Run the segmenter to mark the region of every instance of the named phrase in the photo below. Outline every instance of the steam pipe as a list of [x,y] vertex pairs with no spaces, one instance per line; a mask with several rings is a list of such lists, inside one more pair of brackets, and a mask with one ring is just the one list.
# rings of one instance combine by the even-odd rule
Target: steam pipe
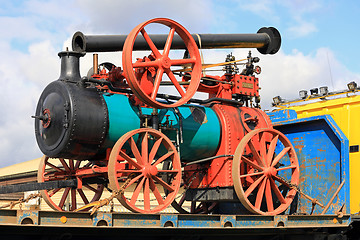
[[[281,37],[279,31],[273,27],[263,27],[255,34],[191,34],[199,48],[205,49],[222,48],[257,48],[260,53],[265,54],[275,54],[280,49],[281,43]],[[79,52],[103,52],[122,51],[123,46],[126,39],[127,35],[86,35],[81,32],[77,32],[73,35],[72,44],[73,50]],[[168,35],[164,34],[155,34],[149,36],[158,48],[159,49],[163,49]],[[134,50],[151,50],[143,37],[139,36],[135,39]],[[173,49],[185,49],[185,45],[181,38],[177,35],[175,35],[171,47]]]

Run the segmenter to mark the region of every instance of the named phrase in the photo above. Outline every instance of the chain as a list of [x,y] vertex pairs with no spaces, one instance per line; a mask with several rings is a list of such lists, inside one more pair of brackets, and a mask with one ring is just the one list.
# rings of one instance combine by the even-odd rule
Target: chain
[[310,215],[312,214],[315,208],[315,205],[319,205],[322,208],[326,207],[325,206],[315,198],[313,198],[306,194],[300,189],[298,185],[292,183],[279,176],[276,176],[277,178],[281,180],[281,182],[288,186],[291,189],[295,189],[296,191],[307,199],[311,201],[312,205],[312,206],[311,210]]
[[40,192],[36,194],[31,194],[26,198],[24,199],[23,197],[15,201],[11,201],[10,203],[0,206],[0,209],[10,207],[10,209],[12,209],[17,205],[19,204],[20,209],[22,209],[22,204],[25,203],[29,202],[31,199],[35,199],[39,197],[40,198],[42,197]]
[[134,178],[136,174],[134,173],[133,173],[129,175],[127,179],[124,183],[119,189],[120,190],[113,191],[110,197],[103,199],[98,201],[92,202],[82,207],[75,210],[74,211],[74,212],[78,212],[85,209],[92,208],[90,215],[92,215],[100,208],[109,204],[113,202],[113,199],[123,194],[125,190],[130,183],[133,178]]

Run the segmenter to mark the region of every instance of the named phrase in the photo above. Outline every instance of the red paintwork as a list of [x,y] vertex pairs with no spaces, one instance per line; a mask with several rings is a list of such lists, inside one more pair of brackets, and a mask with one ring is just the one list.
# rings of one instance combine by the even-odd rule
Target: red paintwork
[[[203,79],[211,79],[222,82],[211,82],[215,85],[207,85],[201,82],[197,91],[202,92],[209,93],[209,98],[217,97],[227,99],[232,99],[232,94],[238,94],[246,96],[255,97],[259,97],[259,83],[258,78],[252,76],[248,76],[237,74],[226,74],[222,76],[217,76],[207,75],[203,76]],[[189,77],[183,77],[183,81],[187,81]]]
[[[221,136],[220,145],[215,155],[233,155],[239,143],[248,132],[255,129],[264,128],[272,128],[271,122],[268,116],[262,111],[255,108],[241,107],[237,107],[221,104],[215,104],[212,108],[217,114],[221,124]],[[205,175],[201,169],[205,169],[203,164],[190,165],[183,170],[186,172],[184,179],[193,179],[188,181],[191,184],[190,188],[226,187],[233,186],[232,173],[232,157],[223,157],[212,160],[206,167]],[[256,119],[254,128],[250,129],[247,123],[247,119]],[[194,171],[198,171],[195,179],[193,176]]]

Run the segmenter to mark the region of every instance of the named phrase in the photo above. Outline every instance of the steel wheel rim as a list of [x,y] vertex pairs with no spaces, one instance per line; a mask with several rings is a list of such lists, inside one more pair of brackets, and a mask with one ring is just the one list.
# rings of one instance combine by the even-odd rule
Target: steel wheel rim
[[[189,32],[182,26],[178,23],[170,19],[162,18],[156,18],[142,23],[140,24],[132,30],[126,39],[123,49],[122,62],[125,76],[130,87],[136,96],[145,103],[152,107],[159,108],[177,107],[189,101],[196,92],[200,83],[201,71],[202,70],[200,54],[196,43]],[[148,36],[144,28],[151,23],[158,23],[169,27],[170,29],[166,45],[162,54],[157,50],[156,46],[152,44],[152,40],[149,38],[145,38],[156,58],[156,60],[151,62],[151,66],[156,67],[156,74],[160,77],[155,77],[154,84],[150,96],[140,85],[134,72],[134,68],[138,68],[139,63],[133,63],[132,58],[133,46],[136,38],[140,33],[144,36]],[[168,104],[156,101],[156,96],[163,74],[167,74],[178,93],[179,92],[182,98],[176,102]],[[175,32],[182,38],[188,50],[191,59],[172,59],[168,58],[172,40]],[[192,70],[190,83],[184,92],[170,69],[170,66],[190,64],[192,64]],[[143,63],[144,67],[150,67],[149,63],[145,64]],[[156,66],[153,66],[156,62]]]
[[[265,215],[275,215],[280,214],[288,208],[296,195],[296,189],[287,187],[284,197],[275,182],[283,184],[282,177],[279,177],[278,172],[291,170],[291,184],[298,185],[299,181],[299,165],[296,153],[294,148],[288,139],[280,132],[274,129],[257,129],[247,134],[240,142],[235,152],[232,171],[235,191],[240,201],[250,212]],[[263,144],[261,140],[265,141],[265,138],[270,138],[270,143],[268,148],[260,147],[254,147],[250,148],[250,144],[254,146],[254,140],[258,137],[259,145]],[[279,140],[283,147],[277,156],[274,156],[276,146]],[[244,155],[245,148],[249,148],[253,156],[249,158]],[[287,157],[291,165],[278,167],[282,160],[286,162]],[[244,163],[250,166],[254,171],[250,173],[244,170]],[[244,183],[248,178],[254,178],[246,189]],[[254,156],[258,151],[260,161]],[[255,201],[251,195],[252,193],[256,194]],[[277,207],[273,201],[280,202]]]
[[[119,139],[111,152],[109,160],[109,180],[111,188],[115,191],[119,190],[123,184],[117,180],[122,178],[126,179],[130,174],[134,173],[135,177],[130,182],[126,189],[134,188],[130,198],[126,197],[126,193],[116,197],[122,205],[131,211],[141,213],[157,213],[167,208],[174,201],[179,189],[181,181],[181,166],[180,159],[175,147],[165,135],[154,129],[143,128],[128,132]],[[169,158],[172,163],[173,168],[169,170],[165,170],[159,169],[160,165],[165,161],[169,161]],[[128,154],[121,151],[127,142],[130,146],[130,153],[134,155],[133,159]],[[169,174],[173,175],[170,182],[163,181],[161,175],[163,174]],[[141,149],[138,148],[133,136],[142,136],[141,141]],[[168,151],[160,157],[157,157],[158,150],[163,147]],[[148,141],[150,137],[156,139],[150,150],[148,147]],[[168,189],[169,193],[165,194],[164,188]],[[155,202],[155,207],[151,207],[151,202]],[[144,200],[138,198],[142,195]]]
[[[92,202],[99,200],[103,192],[104,186],[103,184],[97,184],[96,188],[87,184],[83,184],[82,188],[74,189],[69,187],[65,188],[61,188],[48,190],[41,190],[40,192],[42,197],[49,207],[57,211],[68,211],[64,209],[65,205],[66,198],[70,198],[71,207],[70,211],[73,211],[77,209],[79,204],[85,205]],[[64,173],[55,178],[57,180],[66,179],[74,177],[70,170],[66,169],[65,165],[73,171],[79,169],[81,161],[79,160],[70,160],[61,158],[57,159],[52,159],[44,155],[41,160],[39,166],[37,180],[38,178],[38,182],[46,182],[46,175],[50,175],[48,174],[60,171],[55,169],[60,165],[60,170],[64,170]],[[86,196],[83,190],[83,187],[87,188],[93,192],[92,198],[90,199]],[[57,202],[57,194],[62,194],[59,202]],[[52,163],[59,161],[59,165],[57,166]],[[81,211],[86,211],[89,209],[85,209]],[[51,168],[46,168],[46,166]],[[52,169],[52,171],[48,171]],[[52,162],[51,164],[50,159]]]

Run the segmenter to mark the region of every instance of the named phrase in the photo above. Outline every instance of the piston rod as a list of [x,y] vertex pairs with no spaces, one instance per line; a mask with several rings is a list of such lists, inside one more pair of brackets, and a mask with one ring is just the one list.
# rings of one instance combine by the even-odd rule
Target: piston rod
[[[265,54],[275,54],[280,49],[281,43],[281,37],[279,31],[273,27],[264,27],[254,34],[191,34],[199,48],[205,49],[224,48],[257,48],[260,53]],[[105,52],[122,51],[127,35],[86,35],[81,32],[77,32],[73,35],[72,42],[72,47],[74,51],[81,52]],[[150,37],[158,49],[163,49],[168,35],[164,34],[150,34]],[[136,38],[134,45],[133,50],[151,50],[144,38],[141,35]],[[185,49],[185,45],[180,36],[175,35],[172,42],[171,49]]]

